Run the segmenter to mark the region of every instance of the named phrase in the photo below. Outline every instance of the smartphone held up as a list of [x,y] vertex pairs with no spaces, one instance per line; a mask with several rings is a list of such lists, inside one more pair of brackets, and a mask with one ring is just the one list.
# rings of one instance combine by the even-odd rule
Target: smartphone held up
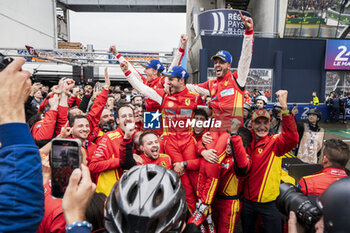
[[53,139],[52,142],[52,148],[50,156],[51,172],[51,176],[52,182],[51,180],[52,191],[51,195],[56,198],[62,198],[68,185],[69,179],[71,174],[75,168],[79,168],[82,160],[81,148],[81,144],[80,140],[74,139]]

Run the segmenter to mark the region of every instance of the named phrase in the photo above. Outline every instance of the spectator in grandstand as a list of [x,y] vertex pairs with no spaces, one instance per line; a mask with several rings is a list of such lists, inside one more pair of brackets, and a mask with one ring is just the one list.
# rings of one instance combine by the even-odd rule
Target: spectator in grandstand
[[[281,166],[282,156],[296,146],[297,142],[297,131],[294,116],[290,114],[287,104],[287,96],[288,92],[284,90],[280,90],[276,94],[282,107],[283,128],[281,134],[273,135],[269,135],[270,121],[270,116],[266,110],[263,109],[254,111],[252,118],[252,135],[253,139],[251,145],[248,147],[246,152],[242,144],[236,142],[240,140],[235,134],[231,138],[231,143],[235,156],[237,166],[241,171],[242,175],[246,175],[246,182],[244,186],[244,194],[242,216],[243,232],[255,232],[257,217],[258,213],[261,216],[264,226],[266,232],[272,232],[277,233],[282,231],[281,220],[281,216],[276,207],[275,201],[279,192],[280,179],[275,179],[281,174]],[[248,152],[249,158],[246,156]]]
[[321,149],[323,144],[324,134],[324,129],[319,126],[319,122],[321,118],[321,112],[316,108],[308,110],[307,114],[308,118],[306,123],[298,122],[297,126],[299,137],[299,143],[296,152],[297,157],[305,163],[316,164],[321,153]]
[[255,104],[258,110],[259,109],[265,109],[267,104],[267,102],[268,102],[266,97],[262,95],[260,95],[256,97],[255,100]]
[[116,130],[108,132],[102,136],[97,145],[96,153],[92,156],[91,161],[89,165],[90,170],[97,179],[96,183],[97,185],[97,192],[102,192],[108,195],[114,183],[119,180],[123,173],[122,162],[120,162],[120,145],[123,140],[125,134],[131,132],[129,131],[135,130],[135,124],[134,111],[132,107],[128,105],[121,105],[117,110],[117,119],[118,127]]
[[1,179],[0,186],[0,232],[36,232],[44,214],[44,200],[43,181],[39,151],[30,133],[28,125],[25,122],[25,113],[24,104],[27,99],[31,89],[30,73],[22,70],[22,66],[25,62],[25,58],[16,58],[4,69],[0,73],[0,145],[0,159],[1,163],[0,168],[0,175]]
[[322,150],[320,163],[324,166],[322,170],[310,176],[304,177],[299,181],[298,186],[305,195],[320,195],[323,191],[327,189],[330,184],[337,180],[347,176],[345,169],[345,167],[349,159],[350,153],[349,146],[341,140],[337,139],[330,139],[324,142],[324,146]]
[[319,97],[318,99],[317,94],[314,90],[314,92],[312,92],[312,96],[313,98],[311,102],[310,100],[310,104],[314,105],[318,105],[319,103]]

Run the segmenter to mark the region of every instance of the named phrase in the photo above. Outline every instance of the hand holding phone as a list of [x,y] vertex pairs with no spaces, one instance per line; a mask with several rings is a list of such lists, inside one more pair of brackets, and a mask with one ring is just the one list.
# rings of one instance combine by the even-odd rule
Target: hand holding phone
[[80,140],[74,139],[61,139],[55,138],[52,142],[52,148],[50,156],[51,170],[51,177],[52,191],[51,195],[56,198],[62,198],[68,185],[70,175],[75,168],[79,168],[82,160],[81,155],[81,144]]

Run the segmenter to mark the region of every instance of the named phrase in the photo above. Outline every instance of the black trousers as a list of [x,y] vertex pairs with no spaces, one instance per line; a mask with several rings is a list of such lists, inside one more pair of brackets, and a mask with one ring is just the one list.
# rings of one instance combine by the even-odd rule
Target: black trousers
[[243,233],[256,233],[258,215],[260,215],[262,219],[264,227],[264,233],[282,233],[282,222],[281,215],[276,206],[275,201],[266,203],[260,203],[251,201],[244,199],[243,202],[243,206],[241,216],[242,223],[243,229]]

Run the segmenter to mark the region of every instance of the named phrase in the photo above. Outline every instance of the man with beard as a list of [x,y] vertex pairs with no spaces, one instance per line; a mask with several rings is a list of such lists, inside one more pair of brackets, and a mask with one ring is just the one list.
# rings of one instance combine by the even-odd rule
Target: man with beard
[[[165,69],[163,64],[159,60],[153,59],[146,63],[140,64],[145,68],[144,73],[146,74],[146,78],[138,72],[122,55],[118,53],[115,46],[110,46],[110,50],[116,57],[120,63],[127,62],[130,70],[136,77],[146,85],[151,88],[156,89],[163,89],[166,85],[165,78],[160,75]],[[187,35],[181,35],[180,42],[180,48],[175,52],[173,60],[169,68],[169,71],[172,67],[180,65],[185,52],[185,49],[188,38]],[[145,96],[145,105],[146,111],[156,111],[160,109],[160,105],[155,101]]]
[[127,161],[127,157],[130,159],[134,160],[134,163],[140,165],[153,164],[162,166],[168,169],[172,169],[172,164],[171,159],[169,155],[160,153],[160,147],[159,138],[157,134],[153,131],[147,131],[142,133],[139,137],[139,147],[141,151],[140,155],[141,161],[137,162],[135,160],[131,149],[128,153],[128,146],[133,143],[131,139],[123,140],[121,151],[121,159]]
[[[92,174],[96,176],[97,184],[96,192],[102,192],[108,195],[114,183],[119,180],[123,172],[123,164],[120,160],[120,146],[125,134],[129,134],[131,130],[135,130],[135,125],[134,110],[128,105],[121,105],[117,110],[117,118],[118,128],[103,135],[99,141],[95,154],[92,157],[90,165],[89,163],[89,168]],[[129,136],[133,138],[133,135]]]
[[[231,120],[234,118],[240,121],[242,126],[244,122],[243,117],[243,106],[244,92],[246,81],[248,74],[252,55],[253,35],[254,37],[253,26],[253,20],[249,17],[244,16],[240,13],[241,19],[246,29],[243,41],[241,55],[238,64],[237,71],[233,73],[230,71],[232,60],[231,54],[227,51],[223,50],[219,51],[211,58],[214,62],[214,68],[217,77],[202,84],[194,85],[187,85],[188,89],[204,95],[210,95],[211,99],[210,106],[213,112],[213,117],[217,120],[222,122],[222,126],[219,131],[210,130],[210,135],[213,139],[212,143],[207,144],[206,148],[211,150],[220,151],[217,146],[221,136],[225,134],[227,130],[230,130]],[[196,210],[190,220],[198,226],[205,220],[209,212],[209,207],[212,203],[217,189],[218,180],[220,175],[220,163],[210,163],[205,160],[201,160],[198,184],[199,201],[196,206]]]
[[[187,120],[191,120],[193,115],[193,110],[197,109],[197,105],[204,105],[199,94],[191,92],[186,88],[186,81],[189,76],[188,72],[181,66],[175,66],[170,71],[164,74],[168,77],[169,95],[162,89],[158,89],[154,90],[146,85],[130,70],[127,62],[122,62],[120,66],[130,84],[140,93],[146,97],[152,99],[158,103],[164,115],[163,119],[164,137],[165,152],[171,157],[173,164],[197,159],[196,152],[195,143],[192,130],[190,126],[186,124]],[[190,211],[194,211],[196,201],[195,192],[197,185],[197,181],[196,177],[198,172],[194,171],[185,170],[187,163],[185,163],[185,166],[178,167],[174,166],[174,170],[180,177],[186,191],[186,198]]]

